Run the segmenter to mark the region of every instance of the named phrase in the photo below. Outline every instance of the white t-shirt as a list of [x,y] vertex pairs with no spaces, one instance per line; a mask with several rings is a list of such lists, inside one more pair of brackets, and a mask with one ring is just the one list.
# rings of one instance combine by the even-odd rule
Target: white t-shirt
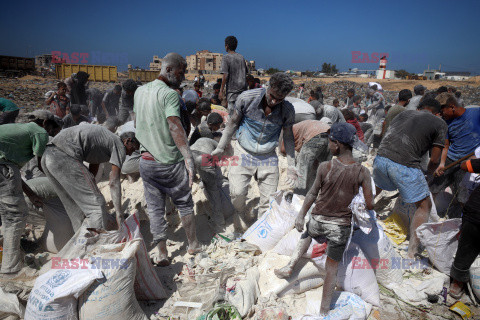
[[382,86],[378,83],[374,82],[369,82],[368,85],[370,87],[374,86],[372,85],[377,85],[377,90],[383,90]]
[[311,114],[315,115],[315,111],[314,107],[305,101],[301,99],[292,97],[288,97],[284,99],[289,102],[293,105],[295,110],[295,114]]

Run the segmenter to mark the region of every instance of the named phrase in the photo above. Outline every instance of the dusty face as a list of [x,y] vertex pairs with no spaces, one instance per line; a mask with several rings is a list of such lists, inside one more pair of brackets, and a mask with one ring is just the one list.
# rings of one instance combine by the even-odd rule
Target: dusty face
[[57,94],[60,96],[65,96],[66,92],[66,87],[61,87],[57,90]]
[[219,130],[221,126],[221,124],[208,124],[209,129],[213,132],[215,132]]
[[204,111],[200,111],[201,115],[206,117],[207,116],[212,112],[208,110],[202,110]]
[[280,103],[283,102],[286,96],[286,94],[284,95],[282,95],[272,88],[268,88],[266,94],[266,99],[267,105],[271,108]]
[[167,72],[166,77],[171,86],[175,87],[179,87],[180,85],[185,79],[186,66],[182,66],[182,67],[171,68],[167,68]]
[[126,150],[126,154],[130,156],[132,153],[140,148],[139,144],[132,141],[133,140],[129,138],[129,139],[124,140],[124,143],[123,141]]
[[329,149],[331,153],[333,156],[337,156],[339,153],[340,148],[339,150],[338,142],[330,139],[329,137]]

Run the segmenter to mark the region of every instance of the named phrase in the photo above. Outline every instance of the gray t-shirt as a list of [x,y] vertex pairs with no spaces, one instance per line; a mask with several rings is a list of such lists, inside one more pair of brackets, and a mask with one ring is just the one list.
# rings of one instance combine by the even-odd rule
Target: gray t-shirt
[[332,121],[332,123],[342,123],[346,122],[344,117],[341,111],[337,108],[333,106],[329,105],[323,105],[323,112],[320,118],[323,117],[327,117],[331,119]]
[[378,155],[389,159],[404,166],[421,169],[421,159],[423,155],[435,145],[443,148],[448,127],[444,120],[435,116],[427,111],[417,111],[409,110],[398,114],[392,121],[378,149]]
[[313,100],[309,103],[314,107],[316,113],[318,114],[322,112],[322,103],[318,100]]
[[125,91],[122,91],[120,102],[120,108],[126,109],[130,111],[133,111],[134,101],[134,95],[128,96]]
[[414,95],[410,100],[407,106],[406,107],[407,110],[417,110],[417,109],[419,105],[420,101],[423,97],[422,95]]
[[106,109],[110,116],[115,115],[118,113],[119,106],[120,96],[115,94],[113,89],[109,89],[111,90],[107,90],[103,98],[103,101],[105,104]]
[[126,151],[122,141],[119,137],[101,125],[88,124],[76,126],[60,131],[51,142],[65,153],[81,162],[85,161],[91,164],[99,164],[108,162],[120,168],[121,168],[126,156]]
[[221,65],[221,74],[228,74],[227,78],[226,87],[226,93],[240,93],[246,90],[247,86],[246,82],[247,68],[244,57],[236,52],[234,53],[229,53],[223,57]]

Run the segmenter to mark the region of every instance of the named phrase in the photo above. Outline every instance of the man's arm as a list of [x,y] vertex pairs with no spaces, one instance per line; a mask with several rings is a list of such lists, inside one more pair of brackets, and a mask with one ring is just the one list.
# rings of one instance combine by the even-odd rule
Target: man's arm
[[42,207],[43,206],[43,202],[42,198],[37,195],[25,182],[22,178],[22,189],[23,191],[34,205],[34,206],[38,207]]
[[435,171],[435,175],[438,176],[440,176],[444,174],[445,162],[446,162],[449,146],[450,144],[448,138],[447,140],[446,138],[444,147],[442,151],[440,163]]
[[321,187],[323,176],[329,171],[330,161],[326,164],[320,164],[317,170],[316,177],[315,181],[310,190],[308,191],[301,209],[298,214],[295,223],[295,227],[297,231],[302,232],[304,224],[305,217],[308,211],[313,204],[317,197]]
[[45,103],[46,105],[50,105],[52,102],[54,98],[55,94],[56,93],[52,93],[49,97],[49,98],[46,99]]
[[224,153],[226,147],[230,142],[233,136],[233,135],[238,128],[241,121],[243,117],[237,110],[234,110],[232,117],[230,119],[227,124],[225,129],[224,130],[220,141],[218,144],[217,148],[212,152],[212,156],[218,156]]
[[122,194],[121,193],[121,184],[120,179],[121,169],[117,166],[112,164],[112,167],[109,178],[109,184],[112,201],[115,209],[116,215],[116,221],[120,230],[121,225],[123,221],[123,213],[121,205]]
[[221,87],[220,90],[219,95],[219,99],[220,101],[223,100],[224,94],[224,90],[227,79],[228,73],[224,73],[222,79]]
[[427,172],[428,174],[432,174],[436,171],[435,170],[439,164],[443,155],[443,150],[445,149],[439,146],[435,145],[434,145],[431,150],[431,155],[427,168]]
[[371,178],[370,174],[366,168],[365,167],[362,171],[361,177],[361,183],[365,200],[367,210],[373,210],[374,208],[374,200],[371,182]]
[[293,131],[291,126],[283,128],[283,136],[285,151],[286,149],[288,167],[287,170],[287,174],[286,183],[292,187],[294,187],[298,179],[299,174],[295,166],[295,144]]
[[185,163],[189,176],[189,185],[191,188],[193,184],[193,180],[195,173],[194,163],[192,154],[188,144],[188,139],[187,139],[185,131],[182,126],[180,118],[175,116],[169,116],[167,120],[169,127],[170,132],[175,143],[177,147],[180,151],[184,157]]

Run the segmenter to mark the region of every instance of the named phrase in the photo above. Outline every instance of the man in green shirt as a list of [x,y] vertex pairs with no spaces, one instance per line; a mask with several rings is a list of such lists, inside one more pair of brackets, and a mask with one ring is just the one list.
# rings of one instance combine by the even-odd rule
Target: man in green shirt
[[188,141],[180,119],[180,97],[174,89],[178,87],[185,78],[186,62],[184,58],[175,53],[168,53],[162,61],[162,68],[158,79],[139,87],[135,93],[134,104],[136,136],[141,144],[140,174],[144,183],[145,195],[155,248],[153,262],[161,266],[165,266],[169,264],[166,242],[167,238],[167,224],[165,218],[165,201],[166,195],[170,196],[181,216],[182,224],[186,232],[189,245],[188,252],[194,254],[200,250],[196,235],[192,196],[191,191],[194,173],[194,163],[191,151],[188,146]]
[[396,116],[403,112],[407,110],[405,106],[408,105],[409,102],[412,97],[412,92],[408,89],[404,89],[399,92],[398,98],[399,102],[395,105],[389,109],[382,126],[382,132],[381,136],[383,137],[385,134],[390,124]]
[[35,156],[39,158],[43,155],[49,138],[49,133],[53,135],[58,131],[58,125],[50,112],[42,115],[32,115],[33,121],[29,123],[19,123],[7,124],[0,126],[0,215],[3,225],[3,257],[0,270],[0,274],[15,274],[23,268],[23,257],[20,248],[20,240],[25,228],[27,208],[23,192],[28,196],[34,205],[42,206],[41,200],[21,178],[20,168]]
[[9,123],[14,123],[16,118],[17,117],[19,113],[19,109],[17,105],[10,100],[4,98],[0,98],[0,125],[6,124]]

